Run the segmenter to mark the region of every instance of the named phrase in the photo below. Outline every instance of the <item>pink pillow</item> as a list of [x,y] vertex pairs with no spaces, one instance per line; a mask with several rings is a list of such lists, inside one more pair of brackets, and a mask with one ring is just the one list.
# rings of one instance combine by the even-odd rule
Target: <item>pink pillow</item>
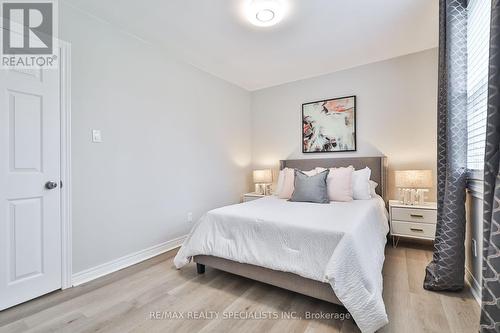
[[279,199],[290,199],[292,194],[293,194],[294,188],[294,169],[289,168],[285,168],[284,170],[283,168],[284,174],[283,184],[281,190],[278,194]]
[[[335,168],[330,168],[329,174],[327,178],[327,189],[330,201],[340,201],[344,202],[353,200],[352,179],[352,174],[355,169],[351,166],[347,167]],[[325,168],[316,168],[316,172],[321,172]]]

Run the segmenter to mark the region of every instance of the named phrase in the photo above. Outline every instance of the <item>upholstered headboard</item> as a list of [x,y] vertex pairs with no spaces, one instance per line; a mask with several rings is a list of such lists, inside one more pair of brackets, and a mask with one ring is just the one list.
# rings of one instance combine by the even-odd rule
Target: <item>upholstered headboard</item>
[[346,167],[352,165],[356,170],[368,167],[371,169],[371,179],[379,184],[375,191],[386,201],[386,196],[387,192],[386,187],[387,158],[383,156],[378,157],[362,157],[340,158],[312,159],[304,159],[282,160],[280,162],[280,170],[286,167],[291,168],[296,168],[300,170],[309,170],[318,167],[328,168],[337,167]]

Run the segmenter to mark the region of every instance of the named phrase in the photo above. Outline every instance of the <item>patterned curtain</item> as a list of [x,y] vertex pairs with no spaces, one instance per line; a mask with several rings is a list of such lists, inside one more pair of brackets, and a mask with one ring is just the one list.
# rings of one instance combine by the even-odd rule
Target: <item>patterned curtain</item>
[[500,332],[500,208],[499,204],[500,200],[499,148],[500,142],[500,50],[500,1],[492,0],[491,11],[490,43],[489,66],[487,120],[484,174],[483,233],[483,256],[482,293],[481,332]]
[[426,269],[424,288],[430,290],[459,290],[464,287],[465,253],[464,245],[465,237],[465,200],[467,141],[467,93],[466,89],[467,75],[467,0],[440,0],[439,17],[438,119],[437,174],[437,223],[433,259]]

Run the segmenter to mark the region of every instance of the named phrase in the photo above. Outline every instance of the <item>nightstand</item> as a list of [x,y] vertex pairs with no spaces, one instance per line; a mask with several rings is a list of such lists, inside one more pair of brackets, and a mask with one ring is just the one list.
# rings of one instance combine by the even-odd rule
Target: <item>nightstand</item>
[[435,236],[437,217],[437,203],[426,203],[423,205],[405,205],[396,200],[390,200],[389,203],[390,225],[390,234],[392,237],[394,247],[396,247],[400,237],[428,240],[434,240]]
[[264,197],[265,195],[253,192],[251,193],[247,193],[243,195],[242,202],[246,202],[258,199]]

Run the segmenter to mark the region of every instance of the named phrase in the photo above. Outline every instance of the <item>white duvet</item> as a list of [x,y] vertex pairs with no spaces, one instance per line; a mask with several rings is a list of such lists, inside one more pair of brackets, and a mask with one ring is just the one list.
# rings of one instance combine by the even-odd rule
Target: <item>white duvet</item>
[[202,217],[194,227],[174,259],[175,267],[180,268],[190,262],[192,255],[210,255],[276,270],[294,273],[303,277],[330,283],[336,295],[351,314],[362,332],[373,332],[385,325],[388,321],[382,296],[382,269],[384,258],[384,250],[388,231],[387,214],[383,200],[379,197],[368,200],[356,200],[349,202],[333,202],[329,204],[291,202],[271,196],[261,199],[211,210]]

